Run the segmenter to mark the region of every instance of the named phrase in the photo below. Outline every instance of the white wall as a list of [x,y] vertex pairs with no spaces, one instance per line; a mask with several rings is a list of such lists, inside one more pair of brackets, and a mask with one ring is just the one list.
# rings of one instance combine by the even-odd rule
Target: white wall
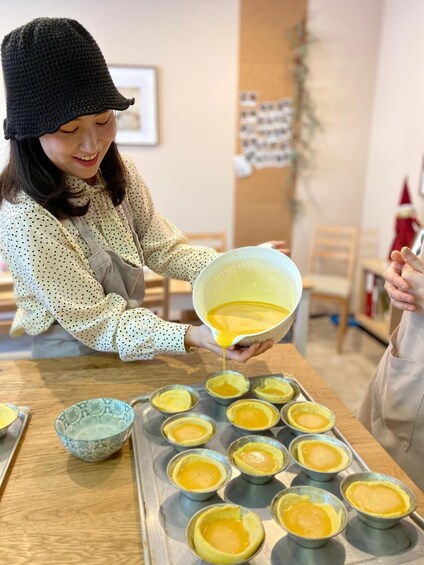
[[[239,0],[128,0],[121,4],[111,0],[75,0],[65,3],[54,0],[34,0],[25,3],[0,0],[0,37],[36,17],[45,16],[74,18],[81,22],[90,32],[99,44],[109,64],[153,65],[158,67],[159,79],[160,143],[158,147],[121,147],[122,151],[132,154],[152,192],[157,208],[183,231],[224,230],[231,236],[233,212],[233,171],[232,160],[234,151],[236,92],[238,85],[238,46]],[[0,119],[2,124],[5,114],[4,93],[0,88]]]
[[308,11],[308,28],[318,41],[310,49],[309,64],[311,76],[309,87],[316,106],[316,112],[322,128],[315,140],[315,164],[308,177],[299,179],[297,195],[303,204],[303,211],[297,218],[294,224],[292,256],[304,273],[306,268],[310,237],[314,224],[360,225],[368,161],[369,140],[378,60],[381,20],[383,0],[309,0]]
[[377,224],[380,232],[379,241],[379,255],[386,258],[394,237],[394,219],[400,197],[404,177],[409,176],[410,195],[419,217],[424,224],[424,198],[418,194],[419,177],[424,150],[424,74],[422,70],[422,62],[424,58],[424,2],[415,0],[385,0],[379,63],[373,112],[371,143],[368,155],[368,171],[363,202],[362,225],[366,228]]
[[[309,0],[309,28],[318,39],[311,52],[311,87],[323,129],[317,139],[316,166],[308,180],[299,182],[298,194],[304,203],[304,213],[295,221],[292,254],[301,269],[305,269],[311,230],[315,223],[353,224],[378,231],[378,254],[384,257],[392,242],[394,218],[404,175],[409,175],[412,198],[424,223],[424,200],[416,193],[424,145],[424,77],[419,62],[424,59],[424,2],[411,0]],[[231,240],[232,230],[234,180],[232,163],[235,141],[238,62],[239,0],[128,0],[122,7],[109,0],[75,0],[65,5],[54,0],[33,0],[29,3],[0,0],[0,36],[37,16],[62,16],[77,18],[96,38],[110,64],[157,65],[159,73],[161,139],[158,147],[122,148],[133,155],[151,189],[158,209],[185,231],[226,230]],[[3,92],[0,88],[0,121],[6,112]]]

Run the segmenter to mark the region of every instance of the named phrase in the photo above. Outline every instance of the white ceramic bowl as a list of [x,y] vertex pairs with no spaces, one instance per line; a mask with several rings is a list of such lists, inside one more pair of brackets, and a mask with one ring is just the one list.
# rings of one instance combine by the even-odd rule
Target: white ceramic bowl
[[72,455],[87,461],[99,461],[107,458],[120,449],[129,436],[134,422],[134,410],[130,405],[120,400],[111,398],[96,398],[79,402],[67,408],[56,418],[54,426],[59,438],[63,445]]
[[212,308],[228,302],[244,300],[270,303],[285,308],[290,312],[289,316],[280,323],[272,328],[256,334],[240,335],[233,340],[233,344],[249,345],[254,342],[260,342],[271,339],[275,342],[280,341],[289,330],[294,320],[294,314],[300,300],[302,289],[302,281],[300,273],[294,262],[287,256],[277,250],[256,246],[235,249],[222,254],[207,265],[198,276],[193,287],[193,302],[195,310],[202,322],[209,326],[215,338],[218,334],[217,330],[208,323],[207,314]]

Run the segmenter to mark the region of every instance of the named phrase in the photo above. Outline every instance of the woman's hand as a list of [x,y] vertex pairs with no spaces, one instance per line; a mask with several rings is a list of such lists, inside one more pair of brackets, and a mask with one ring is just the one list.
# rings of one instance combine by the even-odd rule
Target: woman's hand
[[391,256],[392,262],[384,274],[385,281],[385,288],[395,307],[401,310],[424,313],[424,261],[409,249],[405,247],[400,251],[392,251]]
[[[185,337],[185,343],[186,349],[193,346],[207,349],[221,357],[223,356],[223,349],[216,343],[210,330],[205,324],[200,326],[190,326],[187,331]],[[268,340],[260,343],[256,342],[248,347],[234,346],[226,350],[226,359],[244,363],[249,359],[262,353],[271,348],[274,344],[273,340]]]
[[258,245],[258,246],[263,247],[271,248],[281,252],[282,253],[288,256],[290,256],[290,252],[291,252],[289,248],[287,248],[285,241],[284,241],[272,240],[274,241],[269,241]]

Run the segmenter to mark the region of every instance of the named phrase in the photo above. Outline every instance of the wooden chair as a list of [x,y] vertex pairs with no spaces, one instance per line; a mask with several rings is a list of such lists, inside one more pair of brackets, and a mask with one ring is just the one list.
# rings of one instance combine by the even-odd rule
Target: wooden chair
[[13,287],[13,283],[11,283],[6,285],[4,284],[1,285],[0,294],[0,333],[8,333],[12,325],[12,324],[16,310],[16,305],[14,299]]
[[[187,237],[189,244],[194,245],[200,245],[210,247],[219,252],[223,252],[227,251],[226,236],[225,232],[192,232],[183,234]],[[199,321],[195,311],[192,310],[181,311],[180,317],[180,321],[184,323],[197,322]]]
[[196,233],[187,233],[183,234],[188,238],[190,245],[203,245],[214,249],[219,252],[223,252],[227,250],[226,237],[225,232],[200,232]]
[[144,284],[145,288],[145,294],[142,306],[148,308],[158,314],[165,320],[169,320],[169,289],[170,281],[166,278],[151,272],[145,274]]
[[359,230],[355,227],[324,226],[319,225],[315,227],[311,245],[308,268],[308,272],[305,276],[312,284],[311,298],[321,301],[327,301],[338,304],[340,308],[339,327],[337,343],[337,350],[339,354],[342,350],[343,340],[346,332],[351,298],[352,294],[354,271],[357,253]]

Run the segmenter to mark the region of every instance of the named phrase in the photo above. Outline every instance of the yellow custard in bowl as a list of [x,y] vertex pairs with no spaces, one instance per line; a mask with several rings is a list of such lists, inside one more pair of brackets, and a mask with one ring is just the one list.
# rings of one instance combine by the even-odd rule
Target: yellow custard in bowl
[[5,403],[0,403],[0,430],[9,426],[17,418],[18,414],[16,407],[12,407]]
[[335,424],[335,416],[329,409],[324,406],[314,402],[307,401],[301,402],[294,402],[289,405],[286,405],[285,420],[290,426],[298,431],[306,433],[322,433],[331,429]]
[[226,413],[229,421],[235,426],[245,430],[256,431],[266,430],[276,425],[279,420],[279,412],[273,405],[263,401],[257,400],[240,400],[231,404],[228,408]]
[[335,472],[345,468],[349,462],[349,457],[344,449],[330,442],[318,440],[302,440],[297,445],[297,460],[304,466],[315,471],[328,472]]
[[162,433],[169,441],[177,445],[188,447],[192,447],[202,445],[214,437],[216,430],[216,426],[211,419],[202,415],[186,415],[172,416],[165,421],[162,427]]
[[207,492],[217,490],[226,482],[228,475],[228,470],[222,461],[207,454],[207,450],[191,450],[182,455],[177,456],[175,464],[171,465],[172,459],[169,465],[168,475],[174,484],[185,491],[196,492]]
[[250,388],[250,382],[248,378],[241,373],[233,371],[224,371],[222,372],[214,373],[205,379],[204,385],[206,390],[212,397],[224,399],[231,399],[239,397],[248,392]]
[[330,536],[338,530],[340,526],[340,517],[332,505],[324,503],[320,503],[314,502],[305,495],[292,494],[282,498],[280,504],[277,509],[279,519],[288,531],[299,536],[310,538],[325,538]]
[[202,510],[193,517],[187,528],[187,536],[190,546],[200,558],[210,563],[221,565],[232,565],[243,563],[252,557],[257,552],[264,540],[265,536],[264,528],[258,515],[250,510],[233,504],[217,504]]
[[257,386],[254,387],[253,392],[259,398],[272,403],[281,404],[288,402],[294,399],[296,392],[294,388],[289,382],[277,377],[267,377],[260,380]]
[[260,442],[252,441],[238,448],[232,455],[234,461],[239,470],[249,474],[262,475],[273,475],[279,472],[285,463],[283,452],[272,445]]
[[346,490],[345,495],[350,504],[362,511],[375,516],[387,518],[394,518],[402,516],[408,513],[411,507],[411,503],[410,498],[403,488],[396,484],[391,482],[377,481],[358,481],[352,483]]

